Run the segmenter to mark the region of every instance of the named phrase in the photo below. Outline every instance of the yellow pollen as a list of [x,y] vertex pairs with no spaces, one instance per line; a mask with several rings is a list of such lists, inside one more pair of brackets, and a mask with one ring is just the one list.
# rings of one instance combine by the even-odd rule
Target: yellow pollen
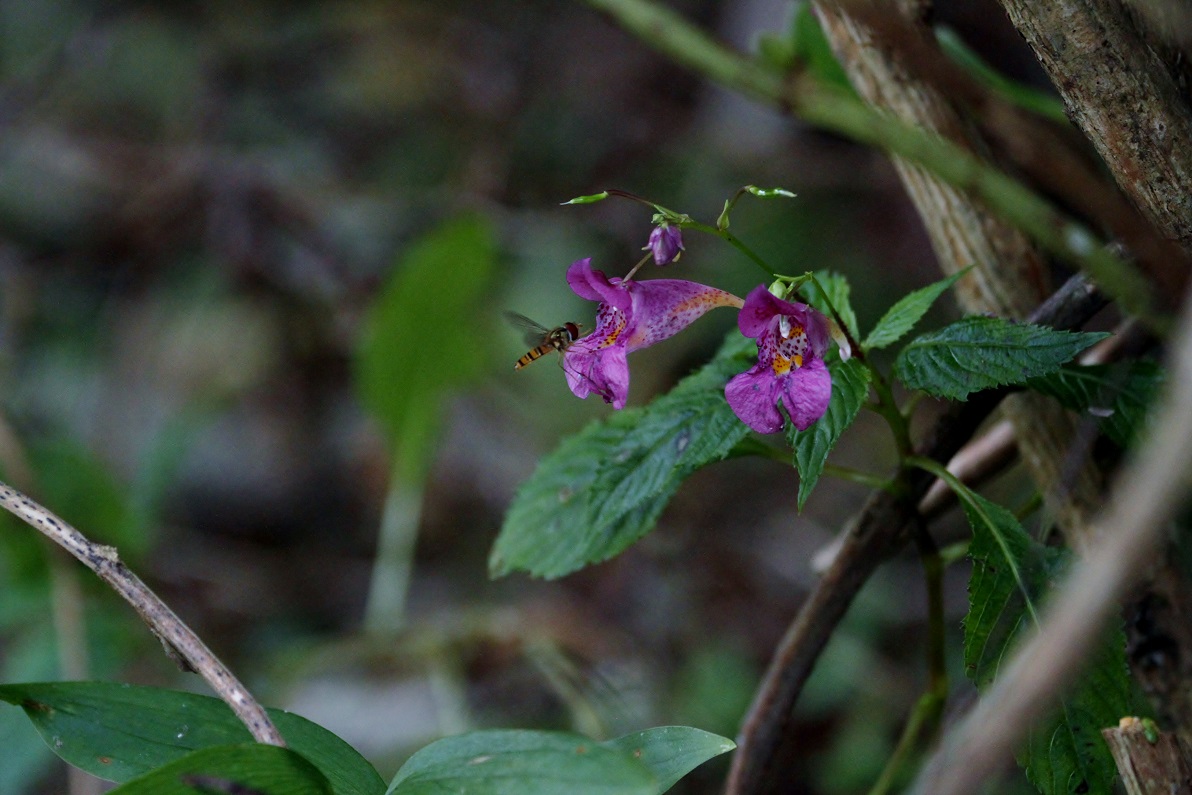
[[[775,375],[785,375],[791,370],[791,359],[776,354],[772,362],[772,369]],[[796,359],[801,359],[801,357],[796,357]]]

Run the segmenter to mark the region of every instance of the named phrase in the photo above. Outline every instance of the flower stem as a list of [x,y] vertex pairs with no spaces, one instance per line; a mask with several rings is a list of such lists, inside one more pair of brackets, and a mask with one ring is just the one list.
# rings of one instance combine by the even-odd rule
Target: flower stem
[[728,230],[717,229],[717,227],[692,220],[682,222],[680,226],[713,235],[720,238],[731,245],[751,260],[772,279],[778,277],[778,273],[760,257]]
[[822,471],[824,475],[860,484],[873,489],[878,489],[892,493],[897,492],[889,479],[851,468],[829,464],[825,464]]

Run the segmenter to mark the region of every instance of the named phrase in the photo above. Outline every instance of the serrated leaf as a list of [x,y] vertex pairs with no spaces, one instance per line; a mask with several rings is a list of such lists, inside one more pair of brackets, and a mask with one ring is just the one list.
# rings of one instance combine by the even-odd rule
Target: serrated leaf
[[870,370],[855,358],[842,362],[835,355],[827,361],[832,380],[832,391],[828,408],[824,415],[805,431],[798,431],[792,423],[787,425],[787,435],[794,452],[794,461],[800,475],[798,505],[800,511],[819,478],[828,456],[842,434],[854,421],[867,396],[872,375]]
[[481,347],[475,344],[475,329],[469,319],[477,315],[483,302],[495,260],[495,239],[489,223],[479,215],[469,215],[441,223],[404,251],[366,316],[355,356],[356,384],[365,407],[379,419],[391,449],[396,453],[404,471],[416,479],[432,451],[438,418],[445,396],[479,375],[485,365]]
[[[190,693],[105,682],[60,682],[0,685],[0,700],[21,707],[49,746],[65,761],[102,779],[123,782],[184,757],[198,749],[251,741],[251,734],[220,699]],[[288,744],[324,773],[338,795],[376,795],[384,790],[383,780],[361,755],[333,733],[295,714],[271,709],[267,712]]]
[[859,336],[855,314],[850,302],[850,286],[846,278],[841,274],[829,271],[819,271],[814,274],[815,280],[804,284],[802,291],[807,303],[830,318],[834,319],[829,307],[829,302],[836,310],[847,327],[854,340]]
[[737,745],[729,739],[696,728],[681,726],[654,727],[602,743],[606,747],[616,749],[639,761],[651,770],[656,780],[655,794],[660,795],[668,790],[679,780],[696,767],[710,759],[734,749]]
[[[966,672],[981,689],[995,679],[1000,665],[1024,637],[1038,630],[1038,605],[1065,566],[1066,552],[1042,545],[1030,537],[1010,512],[966,489],[958,494],[974,533],[969,553],[974,565],[969,587],[970,608],[964,622],[964,655]],[[1043,793],[1112,793],[1116,770],[1110,752],[1100,735],[1100,728],[1113,725],[1130,710],[1130,687],[1126,671],[1123,633],[1118,628],[1108,634],[1077,684],[1060,698],[1055,714],[1032,728],[1018,759],[1030,779]]]
[[654,795],[658,792],[656,780],[649,767],[618,748],[608,747],[576,734],[542,731],[490,730],[469,733],[436,741],[417,752],[402,766],[389,786],[386,795],[439,795],[450,792],[466,792],[472,795]]
[[1094,412],[1099,418],[1101,427],[1109,438],[1123,448],[1128,447],[1146,421],[1148,410],[1164,379],[1164,371],[1157,363],[1149,361],[1135,361],[1126,366],[1096,365],[1067,365],[1054,373],[1027,381],[1027,387],[1054,398],[1067,408],[1079,412]]
[[728,378],[751,367],[756,349],[752,341],[734,333],[712,362],[645,407],[619,411],[604,422],[593,423],[545,457],[515,497],[490,556],[490,572],[497,577],[518,569],[552,579],[614,556],[647,533],[684,479],[702,466],[723,459],[750,430],[733,414],[723,395]]
[[939,297],[967,272],[967,269],[906,295],[892,306],[878,322],[861,346],[864,350],[880,349],[894,343],[913,328]]
[[251,743],[208,748],[193,752],[111,790],[110,795],[196,795],[200,793],[232,793],[247,795],[336,795],[325,776],[293,749]]
[[1066,332],[1026,323],[1015,323],[1004,319],[975,316],[962,319],[942,329],[918,337],[904,348],[895,361],[895,372],[906,386],[939,397],[962,400],[973,392],[1000,386],[1024,384],[1028,379],[1052,373],[1077,354],[1109,334],[1098,332]]

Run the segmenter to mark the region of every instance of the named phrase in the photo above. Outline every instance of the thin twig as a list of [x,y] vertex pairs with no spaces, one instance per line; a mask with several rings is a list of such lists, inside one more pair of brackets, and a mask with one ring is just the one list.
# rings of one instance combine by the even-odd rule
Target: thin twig
[[68,551],[107,583],[136,610],[169,652],[176,653],[193,670],[204,678],[212,688],[229,706],[258,742],[285,747],[285,742],[260,704],[193,631],[176,616],[169,607],[120,561],[115,548],[94,543],[72,526],[33,500],[4,483],[0,483],[0,505]]

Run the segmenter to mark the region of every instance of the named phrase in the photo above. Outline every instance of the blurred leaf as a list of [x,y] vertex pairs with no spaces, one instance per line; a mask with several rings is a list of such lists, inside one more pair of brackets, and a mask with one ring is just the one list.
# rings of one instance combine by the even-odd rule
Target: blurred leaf
[[1032,378],[1053,372],[1078,353],[1109,335],[1105,333],[1057,331],[1046,327],[986,317],[967,317],[938,331],[920,336],[906,346],[895,360],[895,372],[906,386],[939,397],[962,400],[973,392],[1000,386],[1021,384]]
[[861,345],[864,350],[883,348],[895,342],[912,329],[940,296],[968,271],[967,268],[953,275],[910,293],[895,303],[878,322]]
[[794,453],[794,462],[800,474],[798,505],[800,511],[819,478],[828,456],[842,434],[853,422],[868,395],[872,372],[856,358],[841,362],[838,356],[832,355],[827,363],[832,379],[831,397],[826,413],[807,430],[799,432],[791,422],[787,426],[787,436]]
[[[251,734],[220,699],[195,694],[105,682],[65,682],[0,685],[0,699],[23,709],[51,749],[69,763],[101,778],[123,782],[179,759],[197,749],[251,741]],[[384,790],[384,784],[374,769],[354,749],[331,732],[299,716],[272,708],[267,712],[290,747],[300,753],[325,775],[338,795],[374,795]]]
[[850,286],[846,278],[838,273],[827,271],[818,271],[814,273],[815,279],[804,284],[801,290],[807,303],[831,319],[835,320],[829,305],[833,306],[854,339],[859,336],[857,322],[850,298]]
[[593,423],[541,460],[535,472],[519,490],[509,510],[490,557],[490,572],[497,577],[517,569],[552,579],[616,555],[651,530],[666,504],[688,476],[706,464],[723,459],[750,430],[737,419],[723,396],[727,378],[750,367],[755,348],[752,341],[734,332],[712,362],[645,407],[619,411],[604,422]]
[[28,452],[36,477],[38,498],[55,512],[96,541],[118,547],[122,558],[131,561],[139,560],[148,550],[152,540],[148,533],[149,527],[139,521],[122,487],[103,464],[87,449],[77,442],[63,438],[51,442],[31,445]]
[[1068,365],[1053,373],[1027,381],[1027,386],[1033,390],[1053,397],[1068,409],[1080,412],[1093,412],[1100,417],[1100,424],[1108,437],[1121,447],[1127,447],[1145,423],[1149,407],[1163,382],[1165,375],[1163,368],[1153,361],[1134,361],[1125,366],[1097,365],[1090,366]]
[[836,58],[817,18],[813,12],[810,2],[801,2],[796,9],[791,36],[793,57],[797,63],[802,65],[814,76],[824,82],[856,95],[846,73]]
[[[974,566],[969,588],[970,606],[965,622],[964,658],[966,671],[978,686],[983,688],[996,678],[998,669],[1024,637],[1038,630],[1038,605],[1063,570],[1067,555],[1063,550],[1042,545],[1030,537],[1010,512],[966,489],[958,494],[974,533],[969,552]],[[1099,729],[1116,724],[1120,717],[1131,713],[1130,687],[1125,660],[1125,638],[1120,629],[1110,632],[1073,688],[1058,701],[1056,714],[1033,727],[1019,759],[1032,783],[1044,793],[1112,793],[1117,772],[1111,755]]]
[[732,750],[737,746],[729,739],[696,728],[681,726],[654,727],[602,743],[604,747],[618,750],[645,765],[653,774],[657,782],[655,793],[664,793],[689,772],[710,759]]
[[481,314],[495,258],[495,245],[489,224],[479,216],[468,216],[446,222],[430,232],[403,253],[365,319],[356,358],[357,383],[364,404],[381,422],[405,472],[420,475],[430,454],[443,399],[479,375],[484,365],[483,346],[477,343],[477,319]]
[[748,708],[759,680],[759,674],[754,665],[752,656],[740,650],[719,644],[686,652],[681,670],[676,680],[673,714],[680,720],[718,732],[736,733],[741,717]]
[[1006,77],[983,60],[952,30],[943,26],[935,26],[937,39],[943,51],[971,75],[1013,104],[1065,126],[1070,125],[1061,100],[1053,94],[1035,89]]
[[391,783],[386,795],[437,795],[450,792],[466,792],[470,795],[628,795],[654,795],[659,791],[655,777],[645,764],[617,748],[605,746],[580,735],[558,732],[507,730],[488,730],[469,733],[436,741],[415,753],[400,769]]
[[111,795],[215,795],[222,792],[231,795],[336,795],[326,777],[300,755],[291,749],[253,743],[236,745],[225,745],[198,750],[111,790]]

